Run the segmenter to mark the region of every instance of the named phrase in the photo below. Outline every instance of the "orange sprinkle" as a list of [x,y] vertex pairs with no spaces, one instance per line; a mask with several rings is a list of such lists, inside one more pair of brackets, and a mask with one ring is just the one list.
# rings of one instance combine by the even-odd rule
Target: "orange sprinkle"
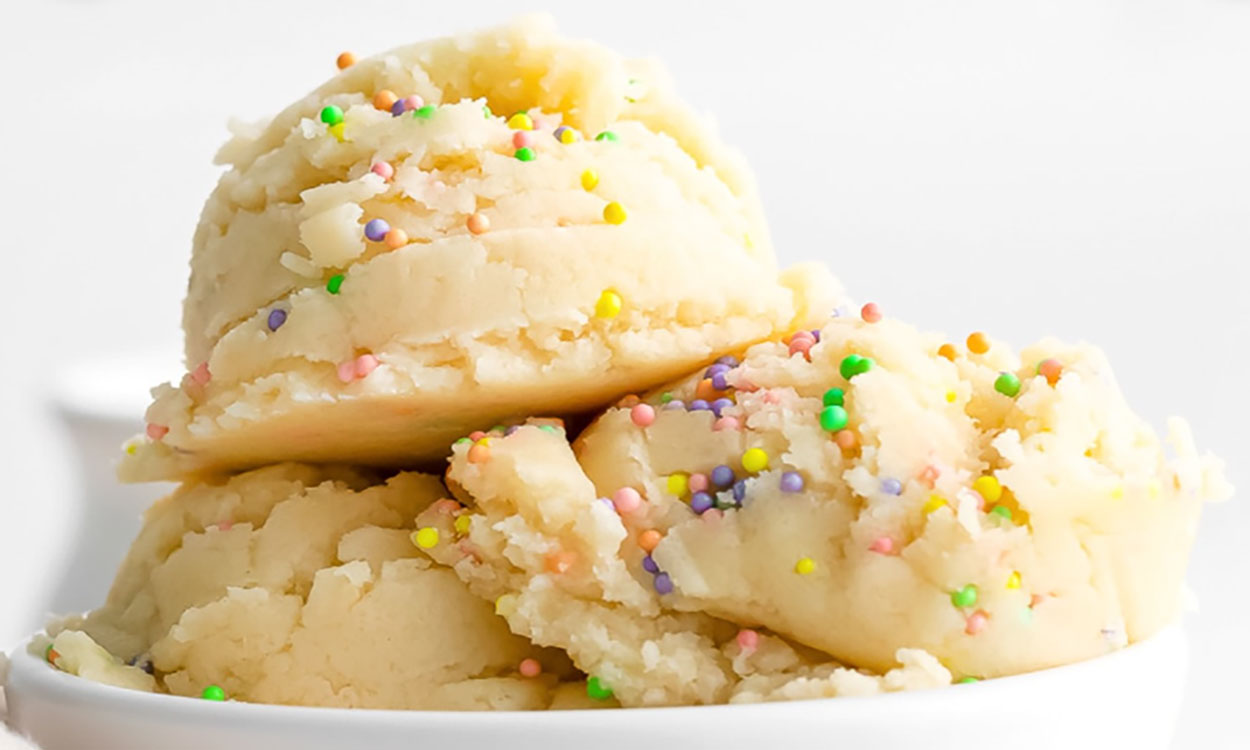
[[638,544],[640,548],[649,553],[655,549],[663,538],[663,536],[658,530],[652,529],[647,529],[640,533],[638,539]]
[[375,93],[372,102],[374,107],[379,110],[389,112],[398,99],[397,95],[392,90],[383,89]]
[[861,315],[864,321],[870,323],[874,323],[879,322],[882,318],[882,313],[878,305],[870,302],[864,305],[861,310]]
[[834,434],[834,442],[843,450],[852,450],[858,445],[858,438],[855,432],[849,429],[843,429]]
[[60,655],[55,649],[49,648],[47,652],[47,661],[50,663],[55,664],[56,660],[59,659]]
[[469,449],[467,457],[470,463],[483,463],[490,459],[491,452],[489,446],[480,443],[474,445]]
[[951,361],[955,360],[958,354],[956,349],[951,343],[945,343],[938,348],[938,355],[946,358]]
[[488,218],[480,212],[476,212],[468,217],[466,224],[470,232],[475,235],[480,235],[486,232],[490,229],[490,223]]
[[522,676],[530,678],[537,677],[542,671],[542,666],[538,661],[532,658],[526,658],[520,662],[518,670]]
[[984,333],[979,331],[971,334],[967,337],[966,343],[968,350],[976,354],[983,354],[989,351],[990,345]]
[[720,392],[714,387],[710,378],[705,378],[699,382],[695,392],[695,398],[710,401],[715,400]]
[[1057,359],[1049,358],[1039,363],[1037,370],[1038,374],[1044,376],[1049,384],[1053,386],[1057,383],[1062,374],[1063,366]]
[[635,394],[628,394],[617,403],[620,408],[628,408],[632,409],[632,407],[638,405],[641,401],[640,397]]
[[391,249],[397,249],[407,244],[409,239],[405,231],[398,228],[393,228],[388,231],[384,237],[384,243]]
[[339,70],[345,69],[355,64],[356,60],[356,57],[352,52],[346,51],[340,54],[336,59],[336,64]]
[[932,465],[928,465],[922,470],[918,476],[921,481],[925,483],[932,488],[936,480],[940,475],[940,470],[936,467]]
[[570,551],[564,550],[550,553],[544,557],[544,566],[548,572],[559,574],[567,573],[573,566],[576,561],[576,554]]

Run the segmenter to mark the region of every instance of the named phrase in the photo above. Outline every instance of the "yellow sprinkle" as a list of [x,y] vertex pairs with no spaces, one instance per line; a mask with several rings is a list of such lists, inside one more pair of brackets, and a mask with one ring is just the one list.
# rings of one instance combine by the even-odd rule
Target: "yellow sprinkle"
[[948,403],[954,403],[957,398],[956,392],[952,390],[953,391],[946,391],[945,398]]
[[516,113],[507,120],[507,126],[514,130],[520,130],[529,131],[533,129],[533,123],[531,118],[525,113]]
[[430,549],[438,545],[439,539],[439,532],[436,528],[430,527],[423,527],[412,533],[410,537],[413,543],[418,547],[424,549]]
[[744,235],[744,244],[747,249],[754,249],[755,245],[751,235],[748,233]]
[[511,594],[504,594],[497,598],[495,602],[495,614],[506,617],[516,612],[516,596]]
[[1158,479],[1152,479],[1148,487],[1149,493],[1151,498],[1154,499],[1159,497],[1161,493],[1161,484]]
[[453,525],[456,532],[461,535],[467,534],[471,524],[471,516],[468,514],[457,516]]
[[595,305],[595,316],[599,318],[603,318],[607,319],[614,318],[621,312],[623,301],[619,294],[610,290],[603,291]]
[[813,572],[816,567],[816,562],[809,557],[802,557],[796,563],[794,569],[797,574],[802,575],[807,575]]
[[580,133],[576,130],[572,128],[567,128],[560,133],[559,140],[562,144],[570,144],[580,140]]
[[582,172],[580,179],[581,184],[584,190],[589,191],[593,190],[599,184],[599,177],[597,173],[594,169],[587,169]]
[[990,475],[985,475],[974,481],[972,487],[987,503],[997,503],[1001,497],[1003,492],[1001,485],[997,479]]
[[689,492],[688,479],[688,475],[680,473],[670,475],[667,479],[667,492],[675,497],[682,498]]
[[932,494],[923,506],[923,510],[925,514],[929,514],[947,505],[947,504],[944,498],[937,494]]
[[1021,574],[1017,571],[1013,571],[1006,582],[1006,588],[1011,589],[1019,589],[1021,584]]
[[607,204],[603,211],[603,217],[609,224],[618,225],[626,221],[627,213],[625,209],[619,202],[614,201]]
[[125,446],[125,452],[129,455],[136,455],[137,449],[137,444],[131,443]]
[[1124,496],[1125,491],[1123,485],[1117,484],[1110,492],[1111,498],[1115,500],[1122,500]]
[[345,140],[344,135],[344,123],[340,122],[328,128],[330,134],[334,136],[338,142],[342,142]]
[[742,465],[745,470],[751,473],[758,473],[764,470],[768,467],[769,457],[765,451],[759,448],[752,448],[744,452],[741,459]]

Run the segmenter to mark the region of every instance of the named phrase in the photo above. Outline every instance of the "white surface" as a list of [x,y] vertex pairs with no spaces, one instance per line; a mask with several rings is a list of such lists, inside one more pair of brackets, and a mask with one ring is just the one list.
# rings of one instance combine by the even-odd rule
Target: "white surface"
[[[1044,3],[933,0],[808,3],[551,2],[544,3],[570,32],[667,60],[687,96],[718,115],[723,131],[755,163],[782,258],[827,260],[859,298],[957,337],[979,327],[1020,345],[1047,332],[1105,345],[1131,402],[1157,426],[1173,412],[1191,417],[1200,444],[1227,458],[1234,484],[1247,485],[1250,315],[1245,298],[1250,252],[1250,1],[1069,0]],[[69,472],[69,446],[42,398],[57,368],[86,357],[166,347],[172,376],[189,241],[200,206],[217,176],[209,161],[231,113],[253,118],[272,112],[330,75],[338,51],[372,52],[396,43],[493,22],[521,9],[516,3],[236,2],[206,3],[9,3],[0,22],[5,118],[0,196],[2,258],[0,404],[5,489],[0,504],[0,645],[35,626],[62,573],[80,477]],[[1190,575],[1203,611],[1191,620],[1195,665],[1177,746],[1234,747],[1250,744],[1241,698],[1250,656],[1239,644],[1250,625],[1250,506],[1240,500],[1208,510]]]
[[[636,750],[640,747],[745,749],[778,748],[778,739],[795,748],[840,747],[885,750],[960,750],[980,746],[1016,750],[1046,750],[1052,748],[1122,748],[1164,750],[1182,698],[1187,647],[1180,627],[1169,628],[1147,641],[1099,659],[1036,673],[944,689],[858,698],[729,706],[589,711],[467,713],[316,709],[212,702],[125,690],[95,684],[61,673],[25,651],[14,655],[8,690],[12,724],[50,750],[222,750],[342,750],[346,748],[409,750],[414,747],[497,747],[505,737],[508,750],[594,747],[598,750]],[[1045,706],[1048,721],[1038,722],[1038,706]],[[67,709],[75,720],[65,721]]]

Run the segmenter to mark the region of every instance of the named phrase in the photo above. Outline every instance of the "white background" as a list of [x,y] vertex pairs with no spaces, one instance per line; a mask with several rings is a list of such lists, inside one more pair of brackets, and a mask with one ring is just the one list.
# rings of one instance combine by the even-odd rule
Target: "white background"
[[[1163,2],[864,2],[790,3],[546,2],[567,32],[600,40],[631,55],[652,54],[667,60],[688,99],[717,116],[723,132],[755,165],[782,260],[825,260],[860,300],[877,300],[885,311],[956,336],[981,328],[1020,346],[1048,332],[1105,346],[1131,402],[1157,426],[1171,413],[1189,416],[1201,444],[1226,458],[1233,483],[1247,485],[1250,341],[1250,2],[1206,0]],[[306,0],[298,3],[8,2],[0,14],[0,469],[0,645],[10,644],[36,624],[65,571],[67,541],[85,516],[76,497],[118,494],[98,479],[85,488],[47,400],[55,374],[81,359],[156,351],[162,377],[177,372],[179,309],[193,224],[218,172],[209,162],[230,115],[256,118],[271,113],[332,74],[339,50],[371,53],[396,44],[503,20],[527,7],[514,2],[388,3]],[[1203,608],[1188,619],[1195,660],[1178,747],[1245,747],[1245,639],[1250,621],[1250,511],[1243,499],[1207,510],[1189,578]],[[145,382],[108,400],[137,414]],[[70,574],[107,581],[108,566]]]

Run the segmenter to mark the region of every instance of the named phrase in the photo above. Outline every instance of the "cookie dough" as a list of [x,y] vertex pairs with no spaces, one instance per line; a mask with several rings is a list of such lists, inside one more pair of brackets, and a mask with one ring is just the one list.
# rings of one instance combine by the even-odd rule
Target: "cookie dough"
[[120,473],[127,480],[149,480],[291,460],[403,466],[445,457],[445,446],[459,434],[532,413],[569,414],[601,408],[623,394],[658,384],[724,354],[827,314],[839,294],[827,270],[809,266],[778,273],[751,175],[740,157],[674,94],[666,73],[652,62],[626,60],[594,44],[561,38],[547,19],[531,18],[496,30],[416,44],[355,63],[265,124],[240,128],[218,156],[229,168],[206,204],[196,233],[184,317],[187,376],[155,389],[146,435],[129,446]]
[[[104,605],[83,620],[54,626],[51,659],[58,667],[101,681],[195,697],[214,684],[231,700],[318,706],[454,710],[547,708],[560,677],[572,676],[567,659],[556,651],[538,649],[511,633],[486,602],[470,594],[454,573],[419,555],[414,539],[414,516],[446,496],[437,478],[413,473],[400,473],[384,481],[356,470],[283,464],[229,478],[189,483],[152,507]],[[532,677],[518,673],[527,658],[542,672]]]
[[767,630],[853,666],[880,673],[897,665],[902,648],[933,655],[959,679],[1007,675],[1083,660],[1147,637],[1176,617],[1190,543],[1203,502],[1228,495],[1219,460],[1198,454],[1183,421],[1170,422],[1168,456],[1153,431],[1126,404],[1100,351],[1045,339],[1019,354],[977,333],[965,348],[872,313],[870,319],[834,318],[822,329],[751,347],[741,362],[730,357],[667,388],[609,409],[569,447],[556,433],[530,426],[467,440],[454,447],[449,486],[469,507],[459,545],[430,551],[507,616],[511,628],[541,644],[565,648],[578,667],[608,682],[625,704],[714,701],[733,690],[718,664],[729,636],[717,623]]

